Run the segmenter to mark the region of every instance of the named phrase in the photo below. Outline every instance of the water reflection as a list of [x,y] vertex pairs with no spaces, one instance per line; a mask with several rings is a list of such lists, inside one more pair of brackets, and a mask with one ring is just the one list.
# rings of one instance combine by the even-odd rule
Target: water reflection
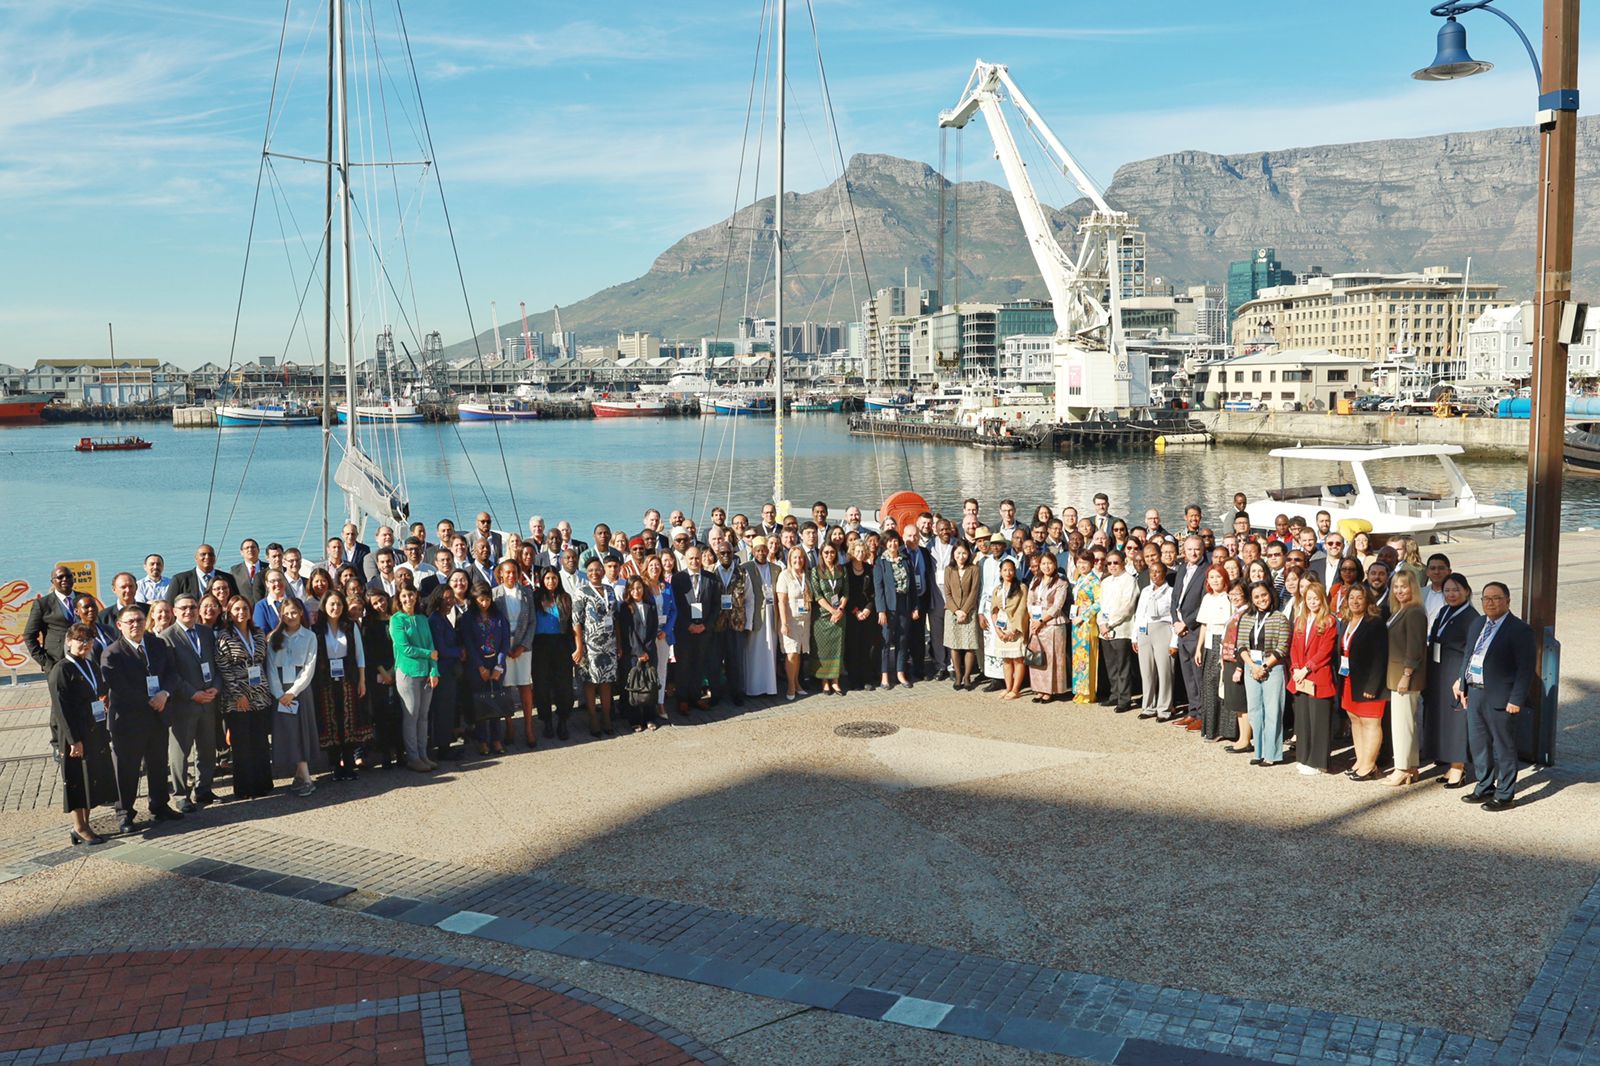
[[[0,510],[0,578],[39,577],[59,558],[95,558],[105,570],[132,568],[152,549],[168,555],[170,572],[186,566],[202,533],[218,545],[220,558],[231,565],[243,535],[302,545],[311,558],[321,535],[319,434],[313,430],[183,430],[145,424],[96,428],[98,433],[137,432],[156,443],[150,452],[77,454],[70,447],[84,433],[79,425],[0,429],[5,507]],[[461,523],[486,506],[506,528],[535,514],[568,518],[582,531],[601,520],[634,531],[646,506],[680,507],[702,516],[715,504],[754,515],[772,490],[772,423],[739,418],[403,426],[397,436],[413,514],[429,524],[448,514]],[[1165,452],[1090,452],[1061,456],[1032,452],[996,454],[972,448],[850,437],[842,416],[793,417],[786,435],[788,495],[800,511],[819,498],[840,512],[851,501],[870,511],[890,492],[912,487],[943,511],[958,512],[963,497],[978,496],[988,515],[1001,497],[1013,497],[1025,514],[1038,502],[1087,508],[1095,491],[1108,493],[1114,512],[1139,521],[1147,505],[1157,506],[1170,526],[1189,502],[1199,503],[1213,524],[1225,514],[1236,489],[1253,495],[1278,483],[1278,465],[1263,447],[1170,448]],[[1480,498],[1522,510],[1526,468],[1517,461],[1469,460],[1460,464]],[[1600,526],[1600,480],[1567,479],[1564,527]],[[376,452],[392,462],[395,434],[385,433]],[[1417,465],[1413,476],[1432,478],[1432,461]],[[1520,532],[1520,519],[1501,528]]]

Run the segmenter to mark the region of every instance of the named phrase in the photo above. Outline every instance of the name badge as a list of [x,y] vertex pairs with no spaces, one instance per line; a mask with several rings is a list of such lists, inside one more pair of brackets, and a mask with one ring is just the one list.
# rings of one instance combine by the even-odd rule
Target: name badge
[[770,585],[764,586],[764,595],[765,601],[769,604],[774,602],[775,595],[774,588]]
[[697,603],[690,604],[691,612],[691,620],[697,622],[702,619],[703,609],[701,604]]
[[1043,607],[1035,606],[1029,609],[1032,620],[1037,621],[1041,620],[1043,615]]
[[1339,674],[1342,677],[1348,677],[1350,670],[1349,657],[1346,655],[1341,655]]
[[943,569],[936,569],[934,576],[935,584],[942,589],[945,583],[945,573]]
[[330,659],[330,675],[333,680],[343,680],[345,675],[344,660],[341,656],[340,658]]
[[94,721],[99,722],[104,722],[107,717],[107,711],[106,706],[103,700],[96,699],[92,702],[91,707]]
[[201,669],[202,679],[204,683],[209,684],[212,680],[212,670],[210,662],[201,662]]
[[147,696],[151,698],[155,697],[161,690],[160,679],[155,675],[146,675],[145,680],[146,682]]
[[1476,653],[1470,659],[1468,672],[1469,680],[1473,683],[1482,685],[1483,681],[1485,653]]
[[247,668],[247,679],[250,684],[258,684],[262,683],[262,672],[260,667],[256,665],[249,665]]
[[1148,626],[1145,624],[1140,624],[1137,628],[1137,634],[1140,636],[1144,636],[1148,635]]
[[798,616],[805,616],[808,612],[808,605],[804,599],[799,599],[794,602],[794,613]]
[[721,596],[721,610],[731,610],[733,606],[733,599],[731,594],[725,594]]
[[298,700],[293,700],[288,705],[278,704],[278,710],[282,713],[293,715],[297,715],[298,711]]
[[1442,645],[1435,643],[1431,645],[1431,661],[1434,663],[1440,663],[1442,660]]
[[999,630],[1005,630],[1008,624],[1006,615],[1002,613],[995,616],[995,627]]

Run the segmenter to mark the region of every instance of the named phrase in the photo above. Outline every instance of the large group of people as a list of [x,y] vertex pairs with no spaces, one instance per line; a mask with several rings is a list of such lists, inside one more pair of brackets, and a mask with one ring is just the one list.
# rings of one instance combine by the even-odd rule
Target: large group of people
[[1093,705],[1183,727],[1262,768],[1291,762],[1302,772],[1405,785],[1436,764],[1439,782],[1492,811],[1513,806],[1517,765],[1514,723],[1532,685],[1532,630],[1510,614],[1507,587],[1491,581],[1474,609],[1471,585],[1441,552],[1424,557],[1414,539],[1339,531],[1324,511],[1312,525],[1280,515],[1271,530],[1253,529],[1239,493],[1220,533],[1190,504],[1176,533],[1149,507],[1140,525],[1116,516],[1103,492],[1084,511],[1040,505],[1028,516],[1003,499],[987,523],[975,498],[950,515],[925,512],[870,526],[854,505],[837,521],[820,501],[803,517],[763,504],[756,520],[715,507],[704,530],[681,512],[645,511],[634,534],[601,522],[583,542],[569,524],[531,517],[526,534],[498,529],[488,512],[463,531],[452,520],[377,530],[369,546],[352,523],[310,558],[297,547],[244,539],[238,564],[223,570],[211,545],[200,545],[190,566],[169,576],[160,554],[113,578],[111,603],[74,591],[72,570],[60,566],[30,612],[24,641],[46,675],[73,842],[98,842],[89,811],[114,804],[123,831],[133,831],[141,780],[153,820],[174,820],[214,802],[220,764],[237,799],[266,795],[283,779],[297,796],[379,767],[432,773],[444,762],[570,737],[575,712],[593,738],[652,731],[695,708],[942,682],[1002,699]]

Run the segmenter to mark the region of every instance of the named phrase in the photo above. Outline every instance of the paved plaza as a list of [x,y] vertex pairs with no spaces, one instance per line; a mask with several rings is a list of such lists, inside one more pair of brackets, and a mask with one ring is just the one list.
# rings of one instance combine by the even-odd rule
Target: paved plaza
[[[317,1061],[368,1061],[392,1042],[390,1061],[847,1062],[1600,1062],[1600,836],[1600,723],[1595,692],[1600,683],[1600,533],[1564,540],[1562,718],[1554,769],[1526,769],[1516,810],[1486,814],[1428,780],[1406,789],[1252,766],[1187,732],[1092,707],[1007,702],[938,685],[698,714],[658,733],[568,744],[478,759],[425,779],[396,769],[315,793],[217,805],[184,821],[91,849],[67,847],[40,685],[0,686],[0,957],[0,1063],[107,1060],[132,1048],[176,1062],[340,1041]],[[95,1015],[81,1034],[71,1000],[162,968],[163,1003]],[[1448,548],[1473,583],[1518,577],[1522,541],[1481,539]],[[301,966],[314,997],[288,996]],[[255,1034],[283,1044],[229,1045]]]

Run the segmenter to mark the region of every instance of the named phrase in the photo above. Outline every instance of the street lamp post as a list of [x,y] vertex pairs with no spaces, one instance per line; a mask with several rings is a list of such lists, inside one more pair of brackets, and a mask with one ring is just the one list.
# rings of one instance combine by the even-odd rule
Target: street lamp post
[[1571,297],[1578,89],[1579,0],[1543,0],[1543,67],[1529,40],[1511,17],[1491,5],[1496,0],[1455,0],[1433,6],[1431,14],[1447,19],[1438,36],[1438,54],[1433,64],[1412,75],[1419,80],[1449,80],[1481,73],[1492,65],[1472,59],[1466,50],[1465,31],[1455,17],[1471,11],[1487,11],[1511,25],[1527,49],[1539,87],[1536,121],[1540,139],[1538,182],[1535,299],[1536,340],[1533,355],[1523,577],[1523,614],[1539,642],[1540,701],[1533,718],[1531,758],[1541,764],[1553,763],[1559,645],[1554,639],[1558,587],[1568,342],[1561,325]]

